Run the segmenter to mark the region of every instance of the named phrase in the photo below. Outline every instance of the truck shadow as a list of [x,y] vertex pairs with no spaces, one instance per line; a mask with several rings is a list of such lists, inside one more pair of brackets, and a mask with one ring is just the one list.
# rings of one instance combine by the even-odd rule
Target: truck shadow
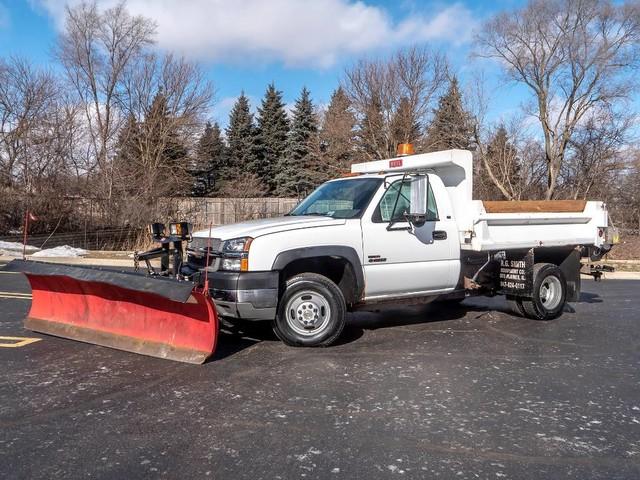
[[267,321],[229,323],[221,320],[219,335],[216,350],[213,356],[208,359],[206,363],[222,359],[238,353],[258,343],[265,341],[278,341],[271,327],[271,323]]
[[[362,337],[365,331],[413,325],[441,323],[453,322],[467,318],[471,320],[491,311],[515,315],[508,307],[504,301],[504,297],[478,298],[468,299],[461,303],[437,302],[421,305],[401,306],[391,305],[354,311],[348,314],[345,327],[335,346],[345,345],[356,341]],[[216,352],[209,361],[215,361],[235,354],[258,343],[273,341],[279,341],[271,327],[271,322],[265,321],[252,322],[248,321],[230,324],[222,321],[220,335]]]
[[584,303],[602,303],[603,301],[600,295],[583,291],[583,292],[580,293],[580,297],[579,302]]
[[475,317],[479,314],[498,309],[494,306],[490,307],[485,305],[461,303],[433,302],[425,305],[405,306],[401,307],[395,306],[387,306],[376,309],[360,310],[350,314],[342,335],[335,345],[344,345],[355,341],[362,337],[366,330],[374,330],[397,327],[424,324],[444,323],[462,319],[469,316]]

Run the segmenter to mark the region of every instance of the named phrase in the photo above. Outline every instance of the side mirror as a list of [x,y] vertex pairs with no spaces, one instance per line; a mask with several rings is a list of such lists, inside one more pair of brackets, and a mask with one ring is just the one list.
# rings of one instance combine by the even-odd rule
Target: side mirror
[[421,226],[426,222],[427,214],[427,202],[429,187],[429,179],[427,175],[419,175],[411,178],[410,182],[410,199],[411,211],[406,216],[407,220],[412,224],[416,226]]

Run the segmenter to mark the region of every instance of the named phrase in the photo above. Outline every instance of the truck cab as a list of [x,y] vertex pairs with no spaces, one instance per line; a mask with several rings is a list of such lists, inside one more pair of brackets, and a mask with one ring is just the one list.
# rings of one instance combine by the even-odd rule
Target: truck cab
[[504,293],[520,314],[539,319],[556,318],[568,300],[578,299],[580,257],[606,251],[614,242],[615,231],[608,229],[606,206],[601,202],[524,205],[496,206],[472,199],[471,152],[452,150],[353,165],[351,174],[322,184],[284,217],[254,220],[196,232],[188,249],[188,266],[195,271],[206,272],[218,313],[232,320],[270,320],[278,337],[288,344],[298,346],[330,345],[338,338],[344,326],[347,311],[379,302],[427,302],[436,299],[462,299],[469,295]]

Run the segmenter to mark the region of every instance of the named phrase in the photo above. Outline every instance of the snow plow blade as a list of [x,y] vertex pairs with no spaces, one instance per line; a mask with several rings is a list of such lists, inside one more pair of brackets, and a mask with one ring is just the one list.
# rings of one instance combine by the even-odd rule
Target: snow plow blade
[[32,306],[24,325],[27,329],[38,332],[141,354],[195,364],[202,364],[215,350],[218,332],[218,321],[215,308],[209,296],[190,282],[94,268],[17,260],[7,265],[7,270],[22,272],[27,276],[32,289]]

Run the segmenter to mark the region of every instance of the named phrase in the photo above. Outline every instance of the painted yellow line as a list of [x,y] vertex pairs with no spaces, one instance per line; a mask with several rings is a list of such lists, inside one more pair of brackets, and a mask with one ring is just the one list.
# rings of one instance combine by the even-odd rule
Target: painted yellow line
[[9,341],[13,343],[0,343],[0,348],[17,348],[25,346],[29,344],[37,342],[41,340],[41,338],[18,337],[4,336],[0,336],[0,340]]

